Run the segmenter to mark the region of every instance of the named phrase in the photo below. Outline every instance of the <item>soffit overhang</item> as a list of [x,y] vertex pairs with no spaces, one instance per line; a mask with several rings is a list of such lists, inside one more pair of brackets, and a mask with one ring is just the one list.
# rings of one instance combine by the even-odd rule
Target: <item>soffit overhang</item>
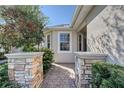
[[89,13],[93,8],[95,6],[91,5],[80,5],[82,6],[77,6],[76,10],[73,17],[72,22],[70,26],[70,28],[74,28],[72,29],[77,30],[81,25],[85,25],[85,20]]

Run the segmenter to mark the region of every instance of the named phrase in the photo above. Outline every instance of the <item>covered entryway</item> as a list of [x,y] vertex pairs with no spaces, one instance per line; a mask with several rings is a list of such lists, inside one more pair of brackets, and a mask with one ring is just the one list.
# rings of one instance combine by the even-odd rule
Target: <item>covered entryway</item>
[[77,41],[78,42],[77,47],[77,51],[78,51],[82,52],[80,51],[85,52],[87,51],[87,32],[86,25],[82,30],[78,32]]

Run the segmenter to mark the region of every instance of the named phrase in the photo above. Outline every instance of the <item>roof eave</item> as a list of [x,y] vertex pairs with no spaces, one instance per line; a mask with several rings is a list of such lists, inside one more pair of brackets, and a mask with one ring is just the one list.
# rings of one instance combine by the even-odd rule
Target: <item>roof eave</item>
[[71,25],[70,23],[70,28],[73,28],[73,26],[75,23],[76,19],[77,19],[81,9],[83,6],[84,5],[79,5],[78,7],[78,4],[73,15]]
[[48,27],[50,28],[46,28],[44,29],[44,33],[47,33],[53,31],[73,31],[73,29],[69,27]]
[[[79,5],[81,6],[77,6],[77,7],[74,14],[71,25],[70,26],[71,28],[76,29],[75,27],[77,20],[79,17],[80,13],[82,10],[83,8],[84,12],[85,13],[87,14],[83,16],[82,15],[81,21],[83,22],[88,14],[89,14],[89,11],[92,10],[92,9],[94,5],[89,5],[87,6],[83,5]],[[87,13],[86,11],[87,9]],[[88,9],[88,7],[89,7],[89,8]]]

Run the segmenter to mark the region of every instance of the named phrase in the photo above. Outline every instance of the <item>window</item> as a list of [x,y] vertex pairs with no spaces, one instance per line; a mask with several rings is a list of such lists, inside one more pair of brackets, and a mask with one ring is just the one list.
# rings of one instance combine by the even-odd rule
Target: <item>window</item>
[[70,33],[63,33],[65,32],[59,34],[59,51],[70,51]]
[[51,46],[50,43],[50,35],[47,35],[47,48],[51,49],[50,48]]

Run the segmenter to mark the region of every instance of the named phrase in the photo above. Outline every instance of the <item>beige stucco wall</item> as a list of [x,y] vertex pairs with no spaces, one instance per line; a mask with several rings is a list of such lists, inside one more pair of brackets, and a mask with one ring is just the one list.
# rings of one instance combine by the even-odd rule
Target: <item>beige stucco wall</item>
[[109,55],[112,59],[113,60],[118,63],[120,64],[124,64],[124,6],[108,6],[97,15],[87,26],[88,45],[89,51],[91,51],[99,53],[105,53],[109,54]]
[[73,51],[74,53],[77,49],[77,45],[76,47],[77,42],[77,38],[76,40],[77,36],[77,33],[74,31],[65,31],[66,32],[70,32],[72,36],[71,35],[72,39],[71,41],[72,45],[72,48],[71,46],[72,50],[72,51],[68,53],[62,53],[58,52],[58,34],[59,32],[63,32],[64,30],[60,30],[56,31],[50,31],[50,32],[45,34],[46,37],[46,35],[51,33],[51,46],[52,44],[51,49],[53,50],[54,54],[54,59],[56,63],[74,63],[74,56]]

